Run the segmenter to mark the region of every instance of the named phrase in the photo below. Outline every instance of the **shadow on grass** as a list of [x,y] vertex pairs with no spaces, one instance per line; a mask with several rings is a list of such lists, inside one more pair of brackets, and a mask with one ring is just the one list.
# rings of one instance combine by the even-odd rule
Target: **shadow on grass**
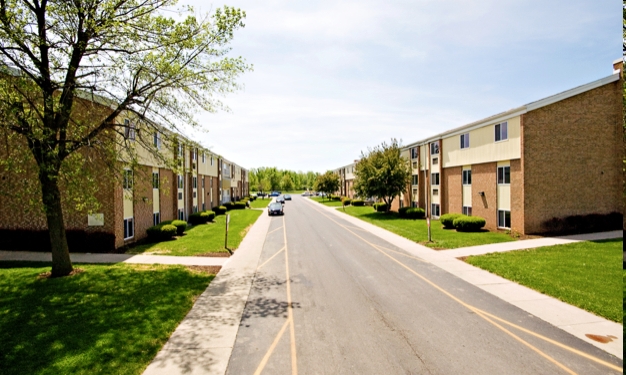
[[195,297],[207,287],[213,276],[191,272],[180,266],[96,265],[75,265],[86,271],[75,276],[52,279],[40,279],[38,275],[49,270],[50,264],[21,262],[0,262],[0,372],[5,375],[20,374],[89,374],[93,373],[114,374],[138,374],[143,371],[191,307]]

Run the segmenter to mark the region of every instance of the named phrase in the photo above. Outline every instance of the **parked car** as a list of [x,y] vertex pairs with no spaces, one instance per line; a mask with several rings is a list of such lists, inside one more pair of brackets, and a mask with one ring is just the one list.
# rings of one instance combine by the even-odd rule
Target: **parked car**
[[301,195],[305,197],[307,197],[311,196],[311,193],[308,191],[306,191],[301,194]]
[[281,203],[283,206],[285,203],[285,197],[281,195],[281,196],[276,197],[275,201],[278,203]]
[[268,208],[268,216],[277,215],[284,215],[283,205],[281,203],[273,202],[275,203],[271,203]]
[[272,197],[276,197],[280,195],[280,192],[276,191],[274,191],[270,193],[271,198]]
[[287,201],[287,200],[291,201],[292,199],[290,195],[284,195],[284,200]]

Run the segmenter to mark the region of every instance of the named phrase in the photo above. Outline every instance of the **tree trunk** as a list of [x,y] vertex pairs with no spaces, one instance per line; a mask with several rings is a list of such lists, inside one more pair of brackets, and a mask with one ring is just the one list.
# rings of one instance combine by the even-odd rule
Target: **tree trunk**
[[69,275],[73,269],[69,253],[63,216],[61,201],[61,197],[56,177],[50,175],[44,171],[40,171],[39,176],[42,192],[42,199],[47,221],[51,247],[52,259],[52,277],[60,277]]

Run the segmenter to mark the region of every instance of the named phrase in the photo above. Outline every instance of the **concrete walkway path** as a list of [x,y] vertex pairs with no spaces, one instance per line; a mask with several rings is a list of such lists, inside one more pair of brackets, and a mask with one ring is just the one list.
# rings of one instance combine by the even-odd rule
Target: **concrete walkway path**
[[[344,213],[339,210],[308,200],[312,204],[342,218],[355,226],[372,233],[415,256],[427,261],[444,270],[561,329],[584,341],[589,343],[623,360],[623,325],[606,319],[491,273],[475,267],[456,258],[462,256],[483,254],[489,252],[508,251],[580,241],[622,237],[623,231],[609,232],[541,239],[525,240],[451,250],[435,251],[384,229]],[[603,343],[590,339],[587,334],[605,337],[611,341]]]
[[[190,265],[201,266],[222,266],[227,263],[230,258],[226,257],[204,257],[182,256],[148,255],[112,254],[71,253],[70,258],[73,263],[123,263],[146,264]],[[0,261],[22,261],[51,262],[51,253],[47,252],[5,251],[0,251]]]

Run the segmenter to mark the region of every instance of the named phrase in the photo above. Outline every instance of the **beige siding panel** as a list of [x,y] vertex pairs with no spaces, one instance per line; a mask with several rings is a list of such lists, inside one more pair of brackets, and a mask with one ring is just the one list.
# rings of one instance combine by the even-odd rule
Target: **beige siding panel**
[[123,202],[124,214],[124,218],[129,218],[133,217],[133,195],[132,191],[128,190],[125,190],[123,195],[124,197]]
[[497,208],[500,210],[509,210],[509,212],[511,208],[510,189],[510,185],[498,185],[497,188]]
[[419,155],[420,155],[419,159],[421,162],[420,168],[422,171],[427,169],[427,166],[425,162],[427,159],[427,150],[428,146],[426,145],[424,146],[420,146],[419,149]]
[[160,212],[160,194],[159,189],[153,189],[153,196],[152,200],[153,204],[153,213],[157,213]]
[[460,150],[460,134],[443,139],[443,147],[444,153],[441,161],[444,167],[452,167],[470,164],[478,164],[503,160],[518,159],[521,157],[520,128],[520,117],[516,116],[507,120],[507,125],[508,139],[503,141],[495,142],[494,124],[486,126],[470,131],[470,148]]
[[224,179],[222,182],[222,189],[229,189],[231,186],[231,180],[229,179]]
[[471,196],[472,192],[471,185],[463,185],[462,190],[463,197],[462,202],[463,206],[466,206],[471,207],[472,205],[472,198]]

